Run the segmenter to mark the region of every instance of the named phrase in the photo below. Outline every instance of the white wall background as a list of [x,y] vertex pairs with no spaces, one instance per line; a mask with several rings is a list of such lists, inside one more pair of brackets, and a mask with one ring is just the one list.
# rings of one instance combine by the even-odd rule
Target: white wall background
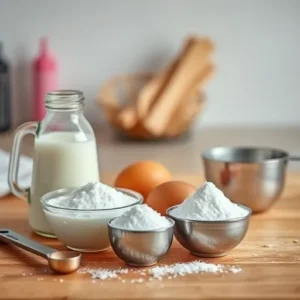
[[218,72],[207,88],[209,102],[204,115],[198,123],[207,126],[232,125],[236,124],[247,125],[299,125],[300,99],[300,1],[293,0],[247,0],[177,0],[125,0],[0,0],[0,39],[4,44],[6,53],[13,67],[13,100],[15,122],[19,123],[29,119],[31,90],[30,63],[37,50],[37,39],[45,35],[50,37],[52,48],[60,62],[60,88],[71,88],[83,90],[87,98],[86,113],[90,120],[101,122],[101,117],[95,103],[95,96],[101,84],[105,79],[118,73],[148,70],[159,70],[178,49],[185,35],[189,33],[197,33],[210,36],[216,44],[215,60]]

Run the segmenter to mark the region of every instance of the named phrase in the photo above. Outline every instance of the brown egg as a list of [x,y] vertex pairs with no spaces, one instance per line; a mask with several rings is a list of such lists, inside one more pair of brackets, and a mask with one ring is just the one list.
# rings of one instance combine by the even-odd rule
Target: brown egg
[[146,199],[146,203],[151,207],[159,212],[163,215],[165,215],[168,208],[172,206],[177,205],[181,203],[188,197],[196,191],[196,188],[192,185],[188,183],[181,181],[170,181],[160,185],[153,190]]
[[145,200],[151,191],[159,185],[170,180],[171,180],[171,175],[165,167],[159,163],[154,161],[142,161],[131,164],[120,172],[115,181],[115,187],[125,188],[130,189],[141,193],[144,197]]

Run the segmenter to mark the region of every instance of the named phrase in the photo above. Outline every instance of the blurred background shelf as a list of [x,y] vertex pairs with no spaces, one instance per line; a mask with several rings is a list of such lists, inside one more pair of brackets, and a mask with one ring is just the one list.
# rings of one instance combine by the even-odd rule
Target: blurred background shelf
[[[288,151],[292,154],[300,154],[300,140],[299,135],[300,131],[300,127],[229,127],[199,128],[191,131],[188,139],[181,138],[172,141],[148,142],[143,143],[139,142],[129,141],[117,135],[113,129],[107,125],[92,124],[96,134],[98,146],[100,166],[100,171],[105,172],[117,172],[126,166],[131,162],[140,160],[151,159],[157,160],[166,166],[171,172],[178,173],[200,173],[202,169],[202,165],[200,159],[200,152],[207,148],[218,145],[244,145],[267,146],[280,148]],[[6,133],[0,134],[0,147],[10,152],[12,140],[12,131]],[[32,156],[32,137],[25,138],[24,146],[22,150],[23,154]],[[300,170],[300,163],[291,162],[289,166],[289,170]]]

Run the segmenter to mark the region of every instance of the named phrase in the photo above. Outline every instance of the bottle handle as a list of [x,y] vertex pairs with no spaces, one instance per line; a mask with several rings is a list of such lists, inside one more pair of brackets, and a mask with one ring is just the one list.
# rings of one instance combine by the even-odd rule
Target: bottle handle
[[19,186],[18,181],[18,175],[20,155],[20,148],[22,140],[25,135],[30,134],[36,135],[39,126],[39,122],[27,122],[17,128],[14,135],[12,150],[10,156],[9,162],[8,177],[8,184],[12,193],[16,196],[23,199],[27,199],[27,191]]

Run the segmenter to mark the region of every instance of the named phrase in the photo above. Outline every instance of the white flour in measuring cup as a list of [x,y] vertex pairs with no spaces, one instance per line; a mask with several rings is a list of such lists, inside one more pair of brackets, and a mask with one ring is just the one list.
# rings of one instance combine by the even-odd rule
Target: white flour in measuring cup
[[138,204],[143,200],[133,194],[131,196],[124,193],[102,183],[98,182],[96,183],[90,183],[80,188],[73,191],[70,195],[49,199],[45,211],[46,216],[57,238],[67,245],[70,248],[74,250],[90,252],[103,250],[109,247],[110,243],[109,241],[107,223],[112,219],[121,215],[134,205]]

